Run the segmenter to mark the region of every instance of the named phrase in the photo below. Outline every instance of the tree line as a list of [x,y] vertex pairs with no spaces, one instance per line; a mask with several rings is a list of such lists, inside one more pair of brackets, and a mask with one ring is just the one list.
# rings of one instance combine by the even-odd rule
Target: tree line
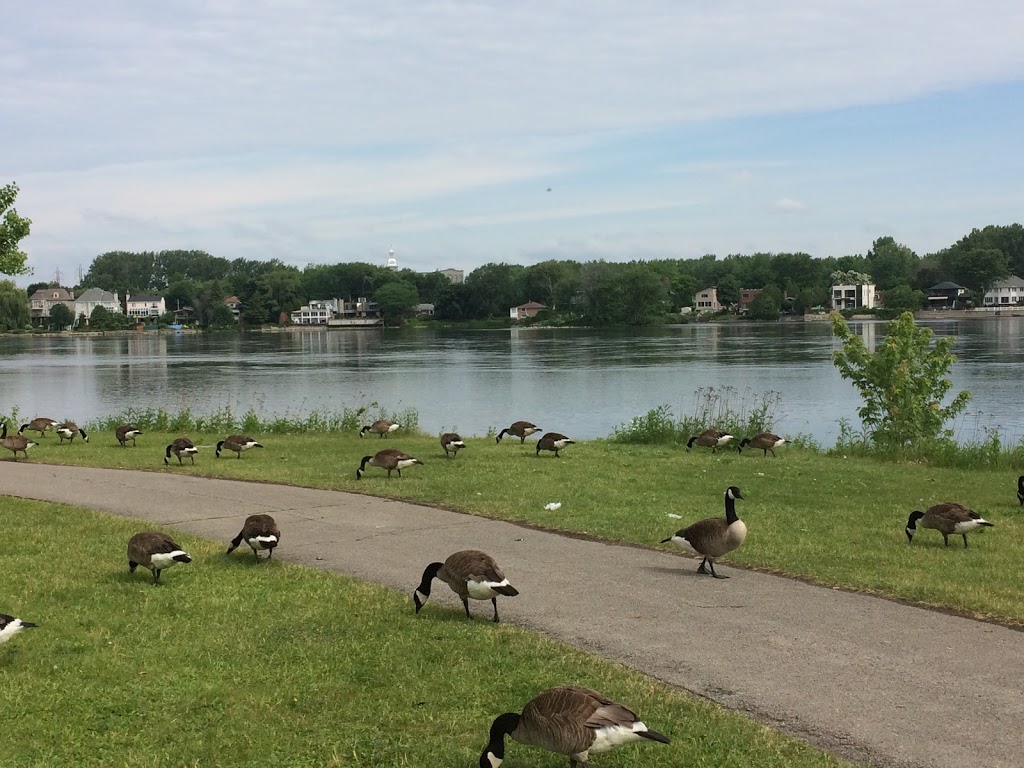
[[[166,297],[168,308],[192,306],[198,324],[208,328],[235,323],[223,303],[232,294],[240,298],[242,323],[249,326],[278,323],[309,300],[366,297],[378,303],[388,321],[399,321],[419,303],[434,304],[434,317],[447,321],[508,320],[509,308],[532,300],[547,306],[542,320],[593,325],[647,325],[661,323],[692,304],[697,290],[716,285],[721,304],[737,304],[742,289],[763,289],[750,311],[761,320],[777,317],[783,308],[800,313],[805,307],[828,306],[832,272],[865,272],[885,295],[886,309],[898,311],[922,308],[929,286],[949,280],[967,287],[978,304],[989,286],[1012,273],[1024,276],[1024,226],[1016,224],[975,229],[949,247],[922,257],[890,236],[876,239],[866,254],[816,258],[806,253],[768,253],[624,262],[551,260],[528,266],[503,263],[488,263],[469,272],[463,284],[452,284],[439,272],[421,273],[358,262],[293,267],[276,260],[227,259],[191,249],[154,252],[111,251],[95,257],[76,292],[91,287],[117,292],[123,301],[127,294],[157,293]],[[0,285],[0,326],[12,303],[9,289]],[[45,283],[29,286],[29,294]]]

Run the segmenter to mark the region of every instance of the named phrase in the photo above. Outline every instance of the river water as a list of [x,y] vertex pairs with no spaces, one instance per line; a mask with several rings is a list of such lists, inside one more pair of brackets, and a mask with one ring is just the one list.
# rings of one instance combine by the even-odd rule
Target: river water
[[[465,435],[481,435],[521,418],[580,439],[609,436],[614,427],[659,405],[668,405],[675,415],[694,413],[698,391],[710,387],[725,391],[737,407],[748,406],[764,393],[777,392],[776,429],[784,434],[806,433],[827,446],[834,443],[841,417],[858,424],[859,396],[832,366],[831,353],[838,346],[825,322],[698,324],[651,329],[371,330],[313,330],[282,333],[204,335],[144,332],[124,337],[0,336],[0,414],[16,407],[26,417],[72,418],[80,422],[132,408],[191,409],[194,414],[229,408],[239,414],[252,407],[265,416],[330,411],[375,402],[390,411],[416,408],[422,431],[458,430]],[[1024,438],[1024,418],[1016,400],[1024,377],[1024,317],[930,322],[937,335],[956,335],[955,392],[965,388],[974,394],[967,413],[953,425],[959,440],[984,439],[986,428],[998,428],[1008,441]],[[871,348],[884,336],[884,323],[852,323]]]

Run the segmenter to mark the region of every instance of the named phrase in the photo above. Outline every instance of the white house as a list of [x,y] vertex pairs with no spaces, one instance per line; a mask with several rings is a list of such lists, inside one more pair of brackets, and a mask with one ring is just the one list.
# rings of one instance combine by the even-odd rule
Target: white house
[[984,295],[983,306],[1006,306],[1024,303],[1024,279],[1017,276],[1012,275],[1008,278],[995,282]]
[[831,286],[832,305],[834,310],[857,309],[874,309],[878,304],[876,296],[876,286],[870,282],[861,284],[836,284]]
[[117,293],[113,293],[97,288],[89,288],[74,300],[74,312],[76,319],[84,315],[87,325],[93,311],[98,306],[102,306],[113,314],[124,315]]
[[722,310],[723,306],[721,305],[717,296],[717,287],[710,287],[700,291],[695,295],[694,302],[694,307],[696,312],[717,312]]
[[455,284],[464,284],[464,270],[450,268],[449,269],[439,270],[438,271],[447,278],[450,283]]
[[338,299],[332,300],[322,300],[310,301],[309,305],[304,305],[291,313],[291,320],[294,325],[326,325],[329,320],[334,317],[338,309]]
[[164,297],[155,295],[141,294],[136,295],[128,295],[126,301],[126,312],[128,317],[136,319],[158,318],[166,313],[166,305]]

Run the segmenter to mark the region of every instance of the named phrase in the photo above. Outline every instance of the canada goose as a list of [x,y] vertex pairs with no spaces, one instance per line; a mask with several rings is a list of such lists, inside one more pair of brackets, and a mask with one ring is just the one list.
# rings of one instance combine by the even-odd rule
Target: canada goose
[[18,432],[22,434],[25,430],[38,431],[41,437],[45,437],[46,432],[51,429],[55,428],[59,426],[59,422],[49,418],[40,417],[34,419],[30,422],[21,426]]
[[235,452],[238,458],[240,459],[242,452],[255,448],[261,448],[265,447],[251,437],[239,434],[233,434],[218,442],[216,448],[215,457],[219,458],[222,448]]
[[256,514],[247,517],[240,532],[231,542],[226,554],[230,555],[244,540],[252,549],[257,562],[261,562],[257,551],[262,549],[268,551],[268,560],[272,558],[273,550],[280,542],[280,531],[273,517],[265,514]]
[[61,445],[66,439],[72,443],[74,439],[77,435],[81,435],[83,441],[88,443],[89,439],[85,431],[72,421],[67,421],[57,427],[55,433],[59,436]]
[[397,470],[399,478],[402,470],[416,464],[423,464],[423,462],[398,449],[384,449],[372,456],[364,456],[356,473],[356,478],[361,479],[362,474],[365,470],[367,464],[387,470],[389,479],[393,470]]
[[690,451],[695,442],[698,446],[705,447],[710,447],[714,454],[719,446],[720,447],[732,440],[733,436],[721,430],[713,428],[709,428],[699,435],[691,437],[687,443],[686,450]]
[[386,435],[399,429],[401,425],[386,419],[379,419],[371,424],[362,427],[359,433],[359,437],[365,437],[366,432],[377,434],[383,439]]
[[166,447],[165,464],[169,464],[169,460],[172,452],[177,456],[180,464],[182,464],[182,455],[188,456],[194,466],[194,455],[199,451],[188,437],[179,437]]
[[496,599],[498,595],[513,597],[520,593],[509,582],[496,562],[491,556],[481,551],[473,550],[463,550],[450,555],[444,563],[436,562],[429,564],[424,571],[420,584],[413,594],[417,614],[430,597],[432,579],[436,577],[445,582],[462,599],[467,619],[471,619],[468,600],[491,600],[494,607],[493,623],[499,621]]
[[696,573],[709,574],[704,565],[710,566],[710,575],[718,579],[730,578],[716,573],[714,567],[714,560],[741,546],[748,531],[744,522],[737,517],[735,506],[735,499],[744,499],[739,488],[731,485],[725,492],[725,517],[714,517],[701,520],[679,531],[671,537],[661,541],[661,543],[674,543],[685,550],[704,557]]
[[1020,505],[1024,507],[1024,474],[1018,478],[1018,486],[1017,495]]
[[115,432],[118,441],[122,447],[126,447],[126,443],[129,439],[133,442],[133,447],[137,447],[136,440],[137,436],[144,433],[128,423],[117,428]]
[[633,741],[648,740],[668,744],[669,738],[648,728],[632,711],[595,691],[574,685],[563,685],[543,691],[525,705],[521,714],[510,712],[498,716],[491,725],[489,742],[480,757],[479,768],[499,768],[504,758],[504,738],[506,734],[519,742],[569,756],[571,766],[588,767],[589,752],[601,753]]
[[184,551],[166,534],[159,532],[142,532],[134,535],[128,543],[129,570],[132,574],[139,565],[149,569],[153,573],[154,585],[159,585],[161,571],[178,563],[191,563],[191,557]]
[[511,435],[520,437],[521,443],[525,443],[525,438],[537,432],[541,431],[541,428],[527,421],[516,421],[507,428],[502,430],[496,437],[496,443],[500,443],[503,437],[506,433]]
[[34,623],[24,621],[11,615],[0,613],[0,646],[10,640],[24,629],[29,628],[36,628],[38,625]]
[[548,432],[543,435],[536,444],[536,454],[538,457],[541,450],[554,451],[556,458],[560,458],[559,451],[569,445],[576,443],[566,436],[556,432]]
[[446,454],[446,458],[449,457],[449,452],[453,456],[457,456],[458,450],[464,448],[465,444],[461,437],[456,433],[443,433],[440,438],[440,443]]
[[24,453],[26,460],[28,457],[27,450],[39,444],[19,433],[9,436],[7,433],[7,425],[4,421],[0,435],[0,446],[12,451],[14,455],[14,460],[17,461],[17,456],[18,452]]
[[923,528],[937,529],[942,535],[946,546],[949,546],[948,535],[958,534],[962,535],[964,547],[968,546],[966,534],[983,527],[991,527],[995,525],[982,518],[979,514],[960,504],[951,502],[943,502],[930,507],[924,512],[914,510],[909,517],[905,532],[910,543],[916,531],[918,524]]
[[775,458],[776,455],[774,449],[782,446],[791,441],[769,432],[757,433],[753,438],[744,438],[737,447],[738,452],[742,452],[742,449],[748,445],[755,449],[762,449],[765,457],[770,450]]

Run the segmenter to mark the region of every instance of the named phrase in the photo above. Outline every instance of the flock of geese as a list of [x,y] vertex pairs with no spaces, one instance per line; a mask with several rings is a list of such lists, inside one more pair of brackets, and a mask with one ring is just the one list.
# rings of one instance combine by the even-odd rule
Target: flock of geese
[[[480,768],[498,768],[505,758],[505,737],[570,757],[570,765],[587,768],[589,756],[635,741],[669,742],[669,738],[648,728],[631,710],[586,687],[563,685],[542,691],[524,706],[521,713],[507,712],[493,719],[488,742],[479,759]],[[464,550],[451,554],[445,561],[428,563],[412,596],[417,615],[429,599],[434,578],[444,582],[462,601],[467,619],[473,620],[468,601],[492,601],[494,623],[499,621],[497,597],[514,597],[519,594],[493,557],[479,550]],[[725,516],[702,519],[661,540],[702,558],[697,572],[718,579],[729,578],[715,572],[715,560],[740,547],[747,536],[747,527],[736,513],[736,501],[745,499],[739,487],[729,486],[724,493]],[[918,527],[939,530],[947,547],[951,535],[961,535],[967,548],[967,533],[994,525],[970,509],[957,503],[945,502],[911,513],[904,532],[911,543]],[[192,562],[192,557],[164,532],[146,531],[133,535],[127,546],[129,573],[141,566],[151,571],[154,585],[161,585],[161,572],[173,566]],[[262,550],[270,561],[282,534],[272,515],[258,514],[247,517],[238,535],[229,544],[227,556],[244,542],[251,548],[257,564]],[[50,429],[64,442],[79,436],[88,443],[88,435],[74,423],[38,418],[22,426],[17,434],[8,436],[5,422],[0,433],[0,445],[15,453],[25,453],[36,444],[23,435],[24,431],[37,431],[43,438]],[[400,450],[391,447],[363,457],[355,473],[358,480],[369,466],[387,470],[387,475],[424,462]],[[736,438],[718,429],[709,429],[687,441],[687,452],[695,445],[717,451]],[[738,452],[747,447],[762,450],[765,457],[789,441],[775,434],[762,432],[737,444]],[[263,445],[247,435],[234,434],[216,443],[216,457],[224,450],[240,454]],[[37,625],[0,612],[0,644]],[[536,442],[536,456],[542,449],[556,454],[575,441],[558,432],[546,432]],[[169,465],[171,456],[194,459],[198,449],[188,437],[179,437],[166,447],[164,462]],[[542,429],[527,421],[516,421],[496,435],[498,445],[507,434],[522,441]],[[360,438],[372,433],[383,439],[402,427],[397,422],[381,419],[359,429]],[[447,459],[456,456],[466,444],[458,434],[450,431],[439,438]],[[143,433],[129,423],[116,428],[115,435],[122,448]],[[1024,475],[1018,479],[1018,501],[1024,507]]]

